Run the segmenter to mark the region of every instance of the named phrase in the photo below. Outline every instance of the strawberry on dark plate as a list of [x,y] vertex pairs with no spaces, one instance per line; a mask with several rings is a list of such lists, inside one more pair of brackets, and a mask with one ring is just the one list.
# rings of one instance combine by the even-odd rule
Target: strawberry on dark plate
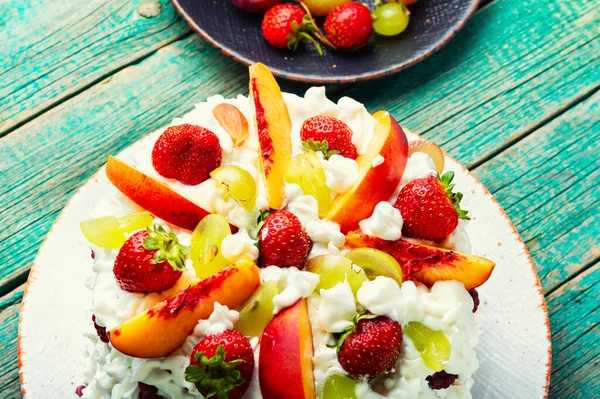
[[123,290],[142,293],[159,292],[172,288],[180,277],[182,272],[185,268],[185,256],[190,248],[180,245],[177,238],[173,232],[167,233],[161,225],[139,231],[130,236],[120,249],[115,261],[113,272],[119,285]]
[[268,43],[275,47],[283,49],[287,48],[295,51],[301,43],[311,42],[317,49],[320,54],[322,54],[322,50],[319,44],[310,34],[316,30],[302,8],[296,5],[290,4],[281,4],[270,8],[265,14],[261,26],[262,32],[265,39]]
[[259,261],[262,267],[275,265],[281,267],[295,266],[302,269],[313,244],[298,218],[290,212],[285,210],[279,210],[270,214],[266,217],[262,226],[258,234],[258,238],[260,253]]
[[300,131],[300,137],[306,149],[317,151],[322,151],[327,157],[336,153],[348,158],[356,159],[358,155],[356,147],[352,142],[353,131],[342,121],[333,117],[322,115],[318,115],[305,120]]
[[443,239],[456,229],[459,219],[469,220],[466,211],[460,209],[461,193],[453,193],[454,184],[452,184],[454,172],[448,172],[440,177],[431,176],[424,178],[415,179],[402,188],[394,206],[400,211],[403,219],[403,225],[402,232],[405,236],[428,240],[438,241]]
[[202,395],[207,398],[217,398],[240,399],[246,392],[251,382],[254,369],[254,356],[252,348],[247,338],[237,331],[229,330],[224,332],[206,337],[194,347],[190,359],[190,363],[185,372],[186,381],[194,383]]
[[368,7],[361,3],[355,2],[348,2],[340,5],[336,7],[328,14],[324,24],[324,29],[328,39],[339,49],[345,49],[350,50],[358,48],[366,44],[372,31],[372,19],[371,12]]
[[355,324],[348,329],[338,342],[338,360],[344,370],[354,377],[364,377],[373,378],[382,373],[393,369],[400,355],[402,343],[402,329],[399,323],[387,317],[370,314],[363,314],[355,318]]
[[187,185],[197,185],[208,179],[210,172],[220,166],[222,159],[222,152],[218,137],[211,131],[202,127],[189,124],[184,124],[170,127],[160,136],[154,146],[152,153],[152,166],[162,177],[175,179]]

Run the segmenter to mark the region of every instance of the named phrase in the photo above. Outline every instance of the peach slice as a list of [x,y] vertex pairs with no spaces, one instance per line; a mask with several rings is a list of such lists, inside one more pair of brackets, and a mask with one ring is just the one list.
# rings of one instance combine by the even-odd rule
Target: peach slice
[[[388,200],[393,194],[399,183],[405,168],[408,156],[408,141],[403,130],[390,114],[381,110],[372,116],[378,121],[374,134],[366,153],[356,158],[359,165],[359,180],[345,193],[336,197],[331,205],[327,218],[339,224],[342,232],[346,233],[357,228],[360,221],[371,216],[373,210],[379,202]],[[373,167],[373,162],[379,154],[385,159],[380,165]]]
[[296,304],[289,307],[277,314],[266,328],[262,336],[259,357],[259,380],[262,396],[271,399],[312,399],[316,398],[312,359],[313,353],[312,333],[305,299],[301,299]]
[[247,120],[238,108],[230,104],[222,103],[213,108],[213,115],[218,122],[230,136],[235,147],[241,146],[247,139],[249,135],[249,128]]
[[284,183],[284,175],[292,153],[290,136],[292,127],[290,117],[279,86],[268,68],[262,62],[250,66],[250,80],[249,89],[251,105],[254,109],[256,131],[258,136],[260,167],[263,174],[266,187],[268,203],[271,209],[281,209],[285,198]]
[[374,248],[387,253],[396,259],[402,268],[404,280],[415,280],[431,287],[436,281],[453,280],[462,282],[466,289],[476,288],[486,282],[490,277],[495,266],[495,263],[487,259],[477,256],[429,246],[412,243],[403,240],[389,241],[355,232],[346,235],[346,245],[351,248],[359,248],[363,247]]
[[252,260],[244,258],[225,269],[193,285],[176,295],[164,301],[157,304],[145,312],[110,330],[109,337],[112,344],[116,349],[127,355],[142,358],[151,358],[167,356],[184,343],[185,339],[192,331],[199,320],[208,318],[213,310],[215,301],[232,309],[236,308],[260,286],[259,270]]
[[177,193],[163,183],[141,172],[124,162],[114,157],[109,156],[106,167],[106,175],[112,184],[136,204],[158,217],[176,226],[193,231],[196,226],[204,217],[210,213]]

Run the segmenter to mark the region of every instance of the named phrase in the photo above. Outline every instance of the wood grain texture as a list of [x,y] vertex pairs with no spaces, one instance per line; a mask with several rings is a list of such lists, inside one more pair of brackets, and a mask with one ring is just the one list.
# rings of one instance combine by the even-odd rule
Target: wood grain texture
[[596,93],[502,153],[475,169],[475,174],[504,207],[523,238],[534,260],[545,291],[552,290],[586,266],[600,259],[600,173],[600,153],[597,146],[600,141],[600,91]]
[[[137,60],[185,34],[189,29],[179,18],[169,0],[70,0],[67,7],[63,0],[35,0],[26,2],[10,1],[0,1],[0,61],[0,134],[48,108],[114,71]],[[160,14],[149,18],[141,15],[138,8],[142,2],[155,4]]]
[[369,84],[352,86],[345,94],[367,104],[371,110],[388,109],[402,124],[440,144],[466,166],[478,164],[539,125],[567,108],[573,102],[597,88],[600,82],[599,58],[600,54],[600,3],[594,0],[571,1],[557,0],[545,0],[542,7],[536,0],[510,1],[498,0],[486,6],[469,21],[462,32],[446,47],[435,55],[407,71]]
[[13,398],[20,397],[20,389],[17,362],[17,341],[18,323],[20,303],[23,295],[23,287],[20,288],[0,299],[0,366],[0,398]]
[[549,397],[553,399],[600,398],[600,352],[598,345],[600,326],[600,263],[597,263],[550,295],[548,299],[553,342],[553,363],[552,382]]

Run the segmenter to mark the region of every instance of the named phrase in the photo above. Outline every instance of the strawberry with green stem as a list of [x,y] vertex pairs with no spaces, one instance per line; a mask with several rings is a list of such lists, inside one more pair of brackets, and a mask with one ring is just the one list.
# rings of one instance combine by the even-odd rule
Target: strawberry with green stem
[[323,55],[322,49],[320,45],[312,35],[316,29],[311,19],[302,8],[292,4],[281,4],[273,7],[266,12],[261,25],[263,36],[268,43],[275,47],[283,49],[287,48],[296,51],[301,43],[311,42],[317,49],[320,55]]
[[318,115],[304,120],[300,133],[300,137],[303,143],[304,150],[322,151],[326,159],[335,154],[339,154],[347,158],[356,159],[358,155],[356,147],[352,142],[353,132],[347,124],[336,118],[324,115]]
[[402,232],[405,236],[428,240],[439,241],[451,234],[456,229],[459,219],[470,220],[466,211],[460,208],[460,202],[463,196],[460,192],[453,193],[454,185],[452,181],[454,177],[454,172],[448,172],[441,176],[430,176],[413,180],[402,188],[394,206],[400,211],[404,222]]

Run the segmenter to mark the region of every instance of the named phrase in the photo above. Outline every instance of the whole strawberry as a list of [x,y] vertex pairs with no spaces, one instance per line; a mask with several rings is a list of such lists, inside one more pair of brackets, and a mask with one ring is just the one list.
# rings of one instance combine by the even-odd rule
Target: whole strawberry
[[355,324],[347,330],[338,343],[338,360],[345,371],[354,377],[364,376],[372,379],[383,372],[390,371],[395,365],[400,355],[402,342],[402,329],[399,323],[387,317],[365,314],[355,318]]
[[265,14],[261,25],[263,36],[268,43],[275,47],[283,49],[287,48],[295,51],[301,43],[309,41],[313,43],[322,56],[322,49],[316,40],[310,34],[316,30],[310,20],[306,17],[306,13],[301,7],[291,4],[280,4],[269,9]]
[[185,256],[190,248],[180,245],[177,238],[173,232],[166,233],[162,226],[157,226],[139,231],[128,238],[121,248],[114,263],[113,272],[119,285],[123,290],[142,293],[159,292],[172,288],[180,277],[184,268]]
[[229,330],[224,332],[206,337],[194,347],[190,359],[190,365],[185,369],[186,381],[195,384],[202,395],[207,398],[220,398],[237,399],[242,397],[248,389],[251,382],[254,369],[254,357],[252,348],[247,338],[237,331]]
[[466,212],[460,208],[461,193],[452,193],[455,184],[451,184],[454,177],[454,172],[448,172],[440,177],[431,176],[424,178],[415,179],[402,188],[394,206],[400,211],[404,222],[402,232],[405,236],[436,241],[443,239],[454,231],[458,224],[458,219],[470,220]]
[[334,8],[327,16],[324,25],[324,29],[328,39],[339,49],[356,49],[366,44],[372,31],[372,18],[371,13],[368,7],[361,3],[355,2],[348,2],[340,5]]
[[305,120],[300,131],[300,136],[304,146],[308,149],[315,151],[322,151],[326,157],[335,154],[339,154],[347,158],[356,159],[358,154],[355,146],[352,142],[352,130],[341,120],[328,116],[322,115],[318,115]]
[[209,173],[221,165],[222,153],[218,137],[211,131],[202,127],[188,124],[169,127],[158,139],[154,146],[152,153],[152,166],[162,177],[175,179],[187,185],[197,185],[210,178]]
[[258,234],[258,238],[260,253],[259,263],[264,267],[273,265],[281,267],[295,266],[299,268],[303,267],[307,257],[312,247],[312,243],[309,237],[298,218],[290,212],[285,210],[279,210],[270,214],[265,218],[264,223]]

